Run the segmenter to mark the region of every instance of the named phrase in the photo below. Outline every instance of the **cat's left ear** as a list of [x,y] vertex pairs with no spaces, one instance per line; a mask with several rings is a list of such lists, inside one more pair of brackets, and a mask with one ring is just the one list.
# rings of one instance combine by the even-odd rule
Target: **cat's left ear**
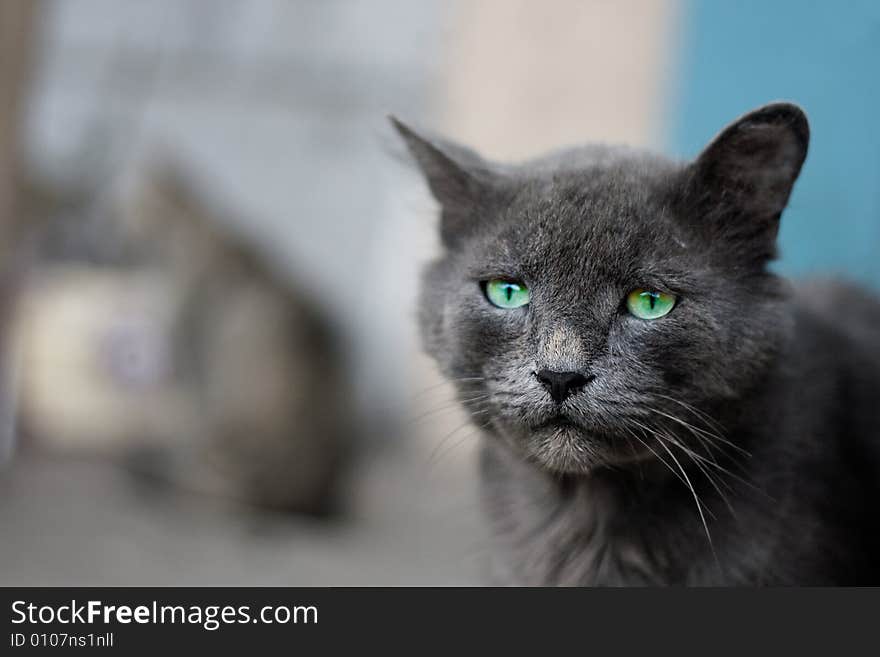
[[452,245],[470,230],[478,220],[481,208],[491,197],[494,176],[487,162],[472,150],[444,139],[428,138],[421,135],[394,116],[389,116],[391,123],[404,140],[409,150],[427,181],[430,191],[441,207],[440,234],[445,244]]
[[748,113],[725,128],[705,149],[689,168],[688,197],[697,204],[703,221],[712,221],[717,229],[736,237],[759,236],[775,241],[779,218],[786,205],[807,153],[809,138],[809,128],[806,116],[798,106],[788,103],[773,103]]

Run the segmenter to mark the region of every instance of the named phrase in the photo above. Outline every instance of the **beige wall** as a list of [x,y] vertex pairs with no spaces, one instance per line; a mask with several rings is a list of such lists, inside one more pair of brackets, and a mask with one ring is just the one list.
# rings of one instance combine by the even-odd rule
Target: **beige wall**
[[592,140],[647,145],[656,144],[665,108],[664,91],[669,88],[675,26],[678,22],[679,0],[459,0],[454,6],[452,28],[446,42],[447,61],[439,94],[445,131],[497,158],[520,158],[557,146]]

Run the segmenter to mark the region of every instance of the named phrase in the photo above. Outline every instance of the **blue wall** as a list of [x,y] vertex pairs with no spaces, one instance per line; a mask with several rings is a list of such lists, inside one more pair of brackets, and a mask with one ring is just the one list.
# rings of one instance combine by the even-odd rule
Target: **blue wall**
[[852,0],[824,3],[790,0],[741,1],[693,0],[687,3],[681,43],[678,97],[672,99],[671,151],[683,156],[692,156],[728,122],[752,108],[779,98],[798,102],[809,115],[812,131],[809,155],[782,222],[780,272],[796,275],[821,272],[836,272],[880,287],[880,92],[880,0]]

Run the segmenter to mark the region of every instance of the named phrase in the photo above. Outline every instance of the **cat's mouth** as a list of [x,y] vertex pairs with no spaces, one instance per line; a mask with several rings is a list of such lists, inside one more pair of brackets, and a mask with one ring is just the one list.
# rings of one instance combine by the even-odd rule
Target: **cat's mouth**
[[545,420],[531,426],[531,437],[525,441],[525,450],[530,459],[553,471],[568,474],[585,474],[600,466],[611,465],[620,465],[644,459],[649,455],[633,451],[628,441],[624,442],[611,436],[595,431],[562,413],[557,413]]

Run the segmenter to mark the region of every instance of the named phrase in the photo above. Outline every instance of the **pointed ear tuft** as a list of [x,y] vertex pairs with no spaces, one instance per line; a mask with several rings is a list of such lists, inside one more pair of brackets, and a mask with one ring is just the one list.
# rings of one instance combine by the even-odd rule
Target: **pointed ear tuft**
[[475,220],[479,208],[489,194],[492,178],[487,163],[474,152],[462,146],[443,140],[424,137],[391,114],[388,119],[404,140],[408,149],[425,178],[432,194],[441,207],[441,236],[446,244],[453,244],[459,236],[465,233]]
[[807,153],[809,138],[809,128],[806,116],[798,106],[788,103],[773,103],[752,111],[730,124],[710,143],[690,167],[688,196],[698,202],[697,211],[705,221],[713,221],[730,235],[757,236],[774,242],[780,215],[786,205]]

